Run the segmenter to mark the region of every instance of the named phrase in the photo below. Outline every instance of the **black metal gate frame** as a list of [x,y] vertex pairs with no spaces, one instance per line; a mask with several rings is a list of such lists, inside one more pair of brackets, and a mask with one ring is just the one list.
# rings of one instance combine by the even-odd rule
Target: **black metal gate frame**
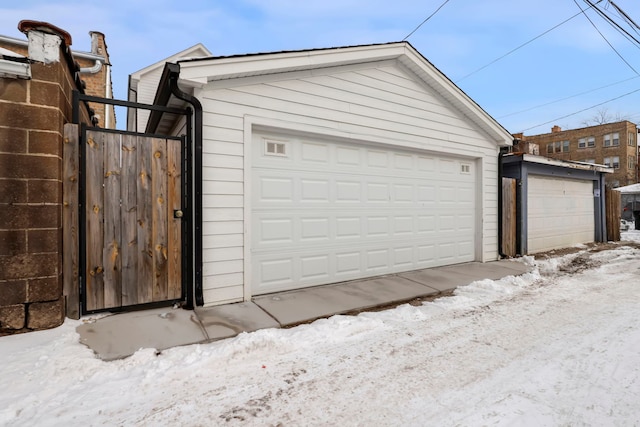
[[[80,138],[79,187],[79,252],[80,256],[79,265],[79,274],[82,315],[100,311],[113,311],[163,305],[170,301],[129,306],[120,309],[116,308],[86,311],[86,213],[84,208],[86,201],[86,190],[84,179],[86,172],[86,164],[84,160],[86,156],[85,135],[88,130],[98,130],[102,132],[181,140],[182,152],[181,160],[184,179],[182,181],[182,206],[184,214],[182,218],[182,245],[181,256],[182,268],[181,301],[185,302],[184,309],[194,309],[194,297],[201,306],[202,294],[202,288],[197,283],[195,291],[190,284],[194,284],[193,260],[194,256],[193,221],[187,218],[193,218],[191,211],[194,207],[192,191],[193,185],[193,161],[192,120],[193,110],[189,107],[183,109],[157,105],[152,105],[87,95],[74,90],[72,102],[72,122],[81,126]],[[187,134],[180,137],[148,133],[143,133],[94,127],[84,123],[80,124],[80,105],[83,101],[159,112],[186,115]]]

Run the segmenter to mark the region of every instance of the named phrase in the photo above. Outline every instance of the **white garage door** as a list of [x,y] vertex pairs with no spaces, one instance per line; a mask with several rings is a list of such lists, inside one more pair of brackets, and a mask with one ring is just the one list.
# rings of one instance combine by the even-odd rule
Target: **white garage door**
[[390,273],[471,261],[475,259],[475,188],[476,174],[474,162],[422,153],[346,143],[280,136],[254,135],[252,151],[251,212],[252,217],[251,244],[252,291],[255,295]]
[[532,253],[575,245],[575,244],[594,242],[594,208],[593,185],[592,181],[582,181],[535,176],[528,176],[528,252]]

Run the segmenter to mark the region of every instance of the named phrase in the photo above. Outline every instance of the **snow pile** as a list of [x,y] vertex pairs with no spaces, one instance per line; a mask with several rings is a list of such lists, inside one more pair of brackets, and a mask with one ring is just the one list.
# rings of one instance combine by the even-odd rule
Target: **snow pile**
[[631,229],[631,230],[626,231],[621,233],[621,240],[624,241],[640,242],[640,230]]
[[538,262],[529,256],[521,261],[537,265],[531,274],[494,281],[485,279],[458,289],[453,296],[416,306],[404,305],[388,311],[363,313],[357,316],[336,316],[286,330],[272,328],[214,343],[170,349],[157,355],[153,349],[141,350],[128,359],[104,363],[78,341],[73,320],[54,330],[0,338],[0,374],[5,385],[0,391],[0,425],[24,426],[91,425],[390,425],[640,425],[640,315],[639,249],[623,246],[601,252],[584,250]]

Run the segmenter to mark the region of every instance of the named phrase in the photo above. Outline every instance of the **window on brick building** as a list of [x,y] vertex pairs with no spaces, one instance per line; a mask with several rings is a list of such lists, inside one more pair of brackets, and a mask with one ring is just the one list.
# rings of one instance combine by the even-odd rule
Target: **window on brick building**
[[635,146],[635,133],[633,132],[629,132],[628,135],[628,145],[631,146]]
[[569,152],[569,149],[570,145],[569,141],[558,141],[547,144],[547,152],[548,154],[555,153],[564,153]]
[[619,169],[620,165],[620,163],[619,156],[614,156],[612,157],[605,157],[604,160],[604,165],[615,169]]
[[586,159],[582,161],[585,163],[589,163],[594,164],[596,163],[595,159]]
[[635,156],[628,156],[628,169],[632,170],[635,169],[636,160]]
[[619,146],[619,133],[614,133],[610,134],[604,135],[604,140],[603,147]]
[[589,137],[581,138],[578,141],[578,148],[590,148],[595,147],[595,139],[594,135]]

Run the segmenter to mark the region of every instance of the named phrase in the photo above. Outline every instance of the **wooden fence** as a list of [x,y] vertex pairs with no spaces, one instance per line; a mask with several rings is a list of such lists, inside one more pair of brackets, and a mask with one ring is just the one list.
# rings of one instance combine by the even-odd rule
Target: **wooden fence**
[[501,225],[502,235],[502,251],[504,255],[511,257],[516,256],[517,252],[516,235],[517,231],[516,192],[516,179],[502,177],[502,221]]
[[621,209],[621,192],[606,188],[605,194],[606,212],[607,241],[620,241],[620,231]]

